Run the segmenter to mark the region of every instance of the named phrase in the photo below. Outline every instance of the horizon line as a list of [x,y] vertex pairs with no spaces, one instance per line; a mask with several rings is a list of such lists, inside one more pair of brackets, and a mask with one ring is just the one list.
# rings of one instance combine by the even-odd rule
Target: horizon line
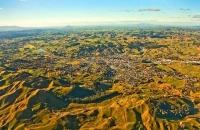
[[193,27],[200,26],[200,24],[184,23],[164,23],[160,24],[162,23],[157,24],[159,23],[154,24],[156,23],[141,22],[139,23],[104,23],[98,24],[100,23],[84,24],[73,24],[59,25],[39,26],[31,26],[15,25],[0,25],[0,27],[13,27],[28,28],[48,28],[63,27],[71,26],[75,27],[88,26],[129,26],[141,24],[142,26],[142,23],[145,27],[146,25],[148,26],[178,26],[176,27],[180,26],[178,27],[183,26],[188,26]]

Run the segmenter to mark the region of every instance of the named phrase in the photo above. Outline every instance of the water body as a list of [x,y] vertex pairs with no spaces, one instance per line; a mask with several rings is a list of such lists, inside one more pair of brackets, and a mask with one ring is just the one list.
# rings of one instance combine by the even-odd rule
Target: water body
[[46,51],[42,49],[38,49],[38,52],[43,53]]

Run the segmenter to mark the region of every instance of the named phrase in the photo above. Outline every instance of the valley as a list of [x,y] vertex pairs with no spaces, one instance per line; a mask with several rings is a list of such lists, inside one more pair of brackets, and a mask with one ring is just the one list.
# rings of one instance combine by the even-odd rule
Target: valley
[[6,31],[0,32],[0,129],[30,130],[35,129],[39,130],[48,129],[70,129],[74,130],[79,129],[85,130],[92,129],[111,129],[156,130],[175,129],[180,130],[185,129],[192,130],[196,130],[200,129],[200,33],[198,27],[179,27],[157,26],[142,27],[138,26],[83,26],[78,27],[68,26],[67,27],[52,29],[33,29],[14,31]]

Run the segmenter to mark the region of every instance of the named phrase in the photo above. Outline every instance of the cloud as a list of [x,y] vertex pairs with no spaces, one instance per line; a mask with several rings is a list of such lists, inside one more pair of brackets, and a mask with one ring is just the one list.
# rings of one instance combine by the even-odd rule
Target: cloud
[[158,22],[158,20],[155,20],[153,19],[149,21],[155,22]]
[[190,9],[188,8],[180,8],[180,10],[185,11],[190,11]]
[[1,11],[3,8],[0,8]]
[[141,12],[148,11],[156,12],[161,11],[160,9],[156,8],[148,8],[146,9],[140,9],[137,11]]
[[193,18],[200,18],[200,15],[195,15],[193,16],[191,17]]
[[135,10],[129,9],[124,9],[122,10],[108,10],[111,12],[129,12],[127,13],[132,12]]
[[124,10],[122,11],[128,12],[132,12],[134,10],[130,10],[126,9],[128,10]]

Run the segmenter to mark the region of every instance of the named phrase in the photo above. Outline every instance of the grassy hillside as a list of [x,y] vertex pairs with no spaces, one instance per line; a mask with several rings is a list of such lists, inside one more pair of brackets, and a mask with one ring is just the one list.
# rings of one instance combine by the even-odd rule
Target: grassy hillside
[[200,65],[200,49],[199,30],[194,28],[158,27],[147,28],[135,27],[78,27],[70,29],[59,29],[29,30],[21,32],[6,32],[0,39],[0,129],[33,130],[51,130],[55,129],[60,130],[64,129],[75,130],[79,129],[84,130],[151,130],[196,130],[200,129]]

